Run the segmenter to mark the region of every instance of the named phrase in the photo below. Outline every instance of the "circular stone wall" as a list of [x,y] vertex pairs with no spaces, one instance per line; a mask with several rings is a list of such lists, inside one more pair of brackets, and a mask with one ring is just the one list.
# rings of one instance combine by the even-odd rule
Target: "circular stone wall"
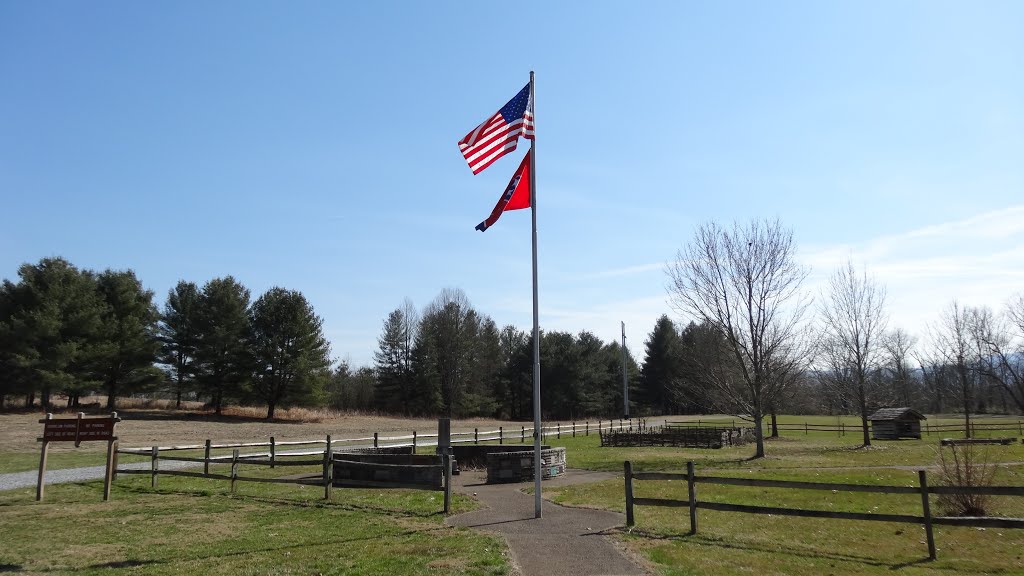
[[[534,451],[504,452],[491,453],[487,455],[487,483],[504,483],[529,481],[534,479]],[[565,447],[542,449],[541,454],[541,466],[542,480],[563,475],[565,471]]]

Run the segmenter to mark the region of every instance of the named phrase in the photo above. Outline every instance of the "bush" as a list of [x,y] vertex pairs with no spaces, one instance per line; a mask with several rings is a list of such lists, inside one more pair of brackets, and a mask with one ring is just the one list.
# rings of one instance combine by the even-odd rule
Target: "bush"
[[[995,466],[990,463],[988,450],[967,443],[964,445],[953,445],[938,449],[941,484],[947,486],[976,487],[987,487],[992,485],[995,473]],[[939,495],[938,503],[944,514],[954,516],[987,516],[986,508],[990,503],[990,497],[986,495],[961,493]]]

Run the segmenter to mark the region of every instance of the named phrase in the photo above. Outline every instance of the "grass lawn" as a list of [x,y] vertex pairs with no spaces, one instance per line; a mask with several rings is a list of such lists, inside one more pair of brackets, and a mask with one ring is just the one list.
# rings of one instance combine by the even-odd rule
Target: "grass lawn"
[[[441,492],[335,489],[332,502],[324,502],[322,487],[239,482],[237,494],[230,494],[228,481],[161,476],[158,490],[150,489],[148,476],[123,475],[115,482],[112,501],[103,503],[101,481],[48,486],[44,503],[34,503],[34,487],[0,492],[0,572],[102,574],[128,570],[133,573],[298,574],[506,574],[510,569],[502,539],[443,525]],[[624,545],[649,559],[662,574],[807,574],[1024,574],[1024,530],[935,527],[938,560],[929,563],[921,525],[782,517],[700,510],[698,534],[691,536],[686,508],[636,507],[636,526],[615,535]],[[547,444],[566,447],[569,467],[620,472],[628,458],[636,471],[683,471],[688,460],[695,461],[699,474],[862,484],[917,485],[916,468],[936,464],[939,438],[960,434],[934,434],[922,440],[878,441],[870,448],[860,448],[856,418],[844,417],[847,433],[783,430],[783,437],[767,441],[767,458],[750,461],[753,445],[710,450],[670,448],[600,448],[597,434],[545,438]],[[698,498],[709,501],[858,512],[921,514],[917,496],[775,489],[698,484]],[[624,510],[624,491],[622,480],[544,490],[547,497],[567,505]],[[991,461],[1001,463],[996,484],[1024,486],[1024,444],[987,447]],[[103,465],[104,443],[78,447],[51,445],[49,469]],[[27,440],[0,455],[0,473],[37,469],[39,454]],[[686,483],[678,481],[636,481],[635,496],[686,499]],[[1024,498],[1003,497],[990,502],[991,515],[1024,518]],[[243,476],[297,474],[307,469],[292,467],[274,469],[242,465]],[[836,424],[836,417],[780,417],[781,424]],[[471,499],[454,495],[454,513],[475,507]],[[977,422],[1006,421],[1016,426],[1017,418],[978,418]],[[955,418],[931,417],[931,424],[961,422]],[[121,455],[121,462],[148,461],[148,457]],[[978,435],[1011,436],[1012,432],[984,432]],[[222,474],[228,466],[218,464],[210,471]],[[938,473],[931,470],[930,484],[938,484]],[[164,443],[179,443],[177,437],[167,436]],[[933,498],[933,513],[943,513]]]
[[[226,481],[161,476],[158,490],[150,489],[148,476],[121,476],[115,483],[111,502],[102,502],[102,482],[48,486],[44,503],[34,502],[34,488],[0,492],[0,572],[102,574],[126,570],[142,574],[506,574],[505,545],[500,539],[443,525],[442,493],[413,490],[367,490],[335,489],[332,502],[324,502],[322,487],[239,482],[238,493],[231,495]],[[474,508],[473,501],[455,494],[453,504],[455,513]],[[272,471],[242,466],[243,475],[266,475]],[[290,474],[304,470],[292,467],[286,470]]]
[[[910,524],[783,517],[699,510],[699,533],[690,537],[687,508],[636,507],[636,526],[619,534],[624,544],[654,562],[665,575],[725,574],[792,574],[796,575],[849,574],[1024,574],[1024,530],[935,527],[938,561],[928,562],[923,526]],[[766,444],[767,458],[751,461],[752,445],[714,450],[670,448],[600,448],[597,436],[549,439],[549,444],[566,446],[570,467],[621,471],[624,459],[631,460],[635,471],[683,471],[687,460],[696,462],[697,472],[725,476],[862,484],[917,486],[917,471],[883,466],[927,467],[936,464],[939,434],[922,440],[876,441],[872,448],[859,448],[856,430],[842,438],[833,433],[787,434]],[[867,513],[922,514],[918,496],[797,490],[698,484],[698,498],[707,501]],[[546,490],[544,495],[566,505],[624,510],[624,486],[620,480]],[[991,462],[1012,463],[998,469],[996,485],[1024,486],[1024,446],[1019,445],[986,447]],[[634,496],[687,500],[686,481],[635,481]],[[1024,497],[999,497],[990,502],[990,515],[1024,518]],[[938,472],[929,471],[930,484],[939,483]],[[933,514],[944,514],[933,496]],[[804,421],[804,417],[791,417],[786,420]]]

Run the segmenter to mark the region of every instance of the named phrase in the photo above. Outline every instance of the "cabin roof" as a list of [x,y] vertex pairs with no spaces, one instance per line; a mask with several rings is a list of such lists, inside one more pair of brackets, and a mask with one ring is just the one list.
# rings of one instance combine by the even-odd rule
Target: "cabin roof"
[[927,418],[919,412],[909,407],[897,407],[895,408],[883,408],[876,411],[867,418],[872,421],[887,421],[909,419],[913,418],[919,420],[923,420]]

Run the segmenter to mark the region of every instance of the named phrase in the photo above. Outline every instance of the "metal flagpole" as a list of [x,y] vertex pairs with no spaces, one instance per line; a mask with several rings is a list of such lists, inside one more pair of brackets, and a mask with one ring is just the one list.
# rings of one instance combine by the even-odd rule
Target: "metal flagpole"
[[538,303],[537,212],[536,179],[536,125],[534,72],[530,71],[530,101],[533,108],[534,137],[531,141],[530,160],[530,176],[529,185],[531,204],[532,230],[533,322],[534,357],[533,384],[534,434],[535,513],[535,518],[542,518],[541,457],[541,403],[539,309]]
[[622,373],[623,385],[624,407],[624,419],[630,419],[629,408],[628,383],[626,363],[627,359],[626,350],[626,338],[624,325],[624,321],[620,321],[622,326]]

